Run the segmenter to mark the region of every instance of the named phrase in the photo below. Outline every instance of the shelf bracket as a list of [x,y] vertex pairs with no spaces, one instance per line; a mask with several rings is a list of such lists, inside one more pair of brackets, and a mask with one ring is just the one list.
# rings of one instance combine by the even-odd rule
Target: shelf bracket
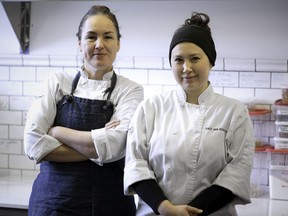
[[31,6],[31,2],[2,2],[3,7],[6,12],[6,13],[14,31],[19,42],[20,46],[20,53],[23,54],[29,54],[30,36],[30,30]]

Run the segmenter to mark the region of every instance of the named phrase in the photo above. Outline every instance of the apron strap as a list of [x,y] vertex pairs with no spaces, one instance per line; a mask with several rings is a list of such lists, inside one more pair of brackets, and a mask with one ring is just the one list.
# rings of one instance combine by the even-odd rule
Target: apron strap
[[104,110],[109,110],[107,109],[111,108],[113,113],[114,108],[114,104],[110,101],[111,94],[114,89],[116,85],[117,80],[117,76],[115,72],[113,70],[113,74],[111,79],[111,83],[110,87],[107,88],[104,92],[104,96],[108,93],[107,99],[105,105],[103,107]]
[[107,88],[104,92],[104,97],[108,92],[107,100],[110,100],[111,94],[114,89],[116,85],[117,80],[117,76],[115,72],[113,70],[113,74],[111,80],[111,86]]
[[[114,109],[114,105],[113,104],[110,100],[111,95],[116,85],[117,80],[117,76],[115,72],[113,70],[113,74],[111,79],[111,83],[110,87],[109,87],[103,92],[104,94],[104,96],[108,93],[107,99],[105,105],[104,104],[103,109],[107,110],[110,107],[112,107],[112,111]],[[70,102],[73,100],[73,94],[76,88],[81,75],[80,70],[76,75],[74,79],[73,78],[72,87],[71,93],[67,96],[67,101]]]
[[76,88],[81,75],[80,70],[75,77],[72,84],[72,89],[70,94],[73,95],[74,92]]
[[[111,86],[107,88],[104,92],[104,97],[108,92],[107,100],[110,100],[111,94],[114,89],[116,85],[117,80],[117,76],[115,72],[113,70],[113,74],[111,80]],[[81,75],[80,70],[75,77],[72,83],[72,89],[70,94],[73,95],[74,92],[76,88]]]
[[68,102],[72,102],[73,100],[73,94],[75,90],[81,75],[80,70],[76,75],[73,80],[72,85],[71,93],[68,95],[66,95],[66,101]]

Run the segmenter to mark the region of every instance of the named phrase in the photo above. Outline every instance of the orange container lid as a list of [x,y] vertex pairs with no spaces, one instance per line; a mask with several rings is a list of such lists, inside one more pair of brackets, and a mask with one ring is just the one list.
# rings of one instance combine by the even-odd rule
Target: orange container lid
[[255,147],[255,151],[258,152],[263,152],[268,150],[266,149],[271,149],[275,147],[270,145],[266,144],[268,145],[258,146],[260,147]]
[[272,110],[268,109],[249,109],[249,115],[253,116],[258,115],[263,115],[268,114],[272,112]]
[[282,153],[287,154],[288,153],[288,149],[280,149],[268,148],[267,147],[266,152],[275,153]]

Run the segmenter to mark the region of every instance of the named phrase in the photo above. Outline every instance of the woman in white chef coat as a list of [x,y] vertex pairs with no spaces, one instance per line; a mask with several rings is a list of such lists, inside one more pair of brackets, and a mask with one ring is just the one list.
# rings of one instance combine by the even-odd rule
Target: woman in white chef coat
[[45,81],[42,95],[37,98],[28,112],[24,138],[25,151],[28,156],[37,163],[41,163],[40,172],[33,185],[28,212],[30,216],[81,216],[134,216],[136,208],[133,196],[125,196],[123,190],[124,158],[128,126],[133,114],[143,97],[143,87],[136,83],[122,76],[116,74],[113,70],[113,63],[120,48],[120,34],[117,19],[108,7],[95,5],[84,15],[80,23],[77,35],[80,50],[83,55],[83,67],[73,72],[54,73]]
[[158,215],[180,216],[197,215],[236,216],[235,204],[246,204],[250,202],[250,196],[249,192],[251,168],[254,150],[254,138],[250,118],[246,106],[237,100],[215,93],[209,79],[210,70],[215,65],[216,53],[215,47],[208,24],[210,20],[208,15],[195,12],[175,33],[170,43],[169,58],[175,79],[179,85],[176,90],[153,96],[142,102],[136,111],[132,119],[128,133],[126,152],[126,163],[124,173],[124,189],[126,194],[139,194],[137,216]]

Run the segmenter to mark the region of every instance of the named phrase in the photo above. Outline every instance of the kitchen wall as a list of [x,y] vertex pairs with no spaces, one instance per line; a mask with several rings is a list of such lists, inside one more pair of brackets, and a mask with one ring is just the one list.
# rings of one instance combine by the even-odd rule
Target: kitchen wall
[[[283,0],[243,1],[216,0],[196,1],[142,1],[101,1],[97,3],[107,5],[114,11],[119,20],[122,35],[120,51],[115,66],[116,72],[144,85],[145,89],[145,97],[174,88],[176,85],[168,63],[167,55],[170,39],[174,31],[193,11],[204,12],[210,15],[212,32],[218,53],[216,64],[211,73],[210,80],[218,93],[238,99],[247,104],[254,104],[262,108],[271,108],[275,100],[281,97],[281,86],[288,84],[288,39],[288,15],[287,10],[288,2]],[[23,146],[23,131],[28,108],[41,87],[42,82],[50,71],[72,70],[81,65],[81,58],[77,45],[75,34],[82,16],[90,6],[98,1],[49,1],[32,2],[29,54],[19,55],[19,44],[3,8],[0,3],[0,150],[0,170],[19,175],[37,175],[40,165],[36,165],[24,155]],[[265,118],[266,122],[263,135],[268,143],[274,144],[272,140],[275,133],[274,116],[272,114]],[[262,154],[257,156],[256,160],[267,156]],[[269,172],[266,164],[263,172]],[[266,173],[262,182],[266,183]]]

